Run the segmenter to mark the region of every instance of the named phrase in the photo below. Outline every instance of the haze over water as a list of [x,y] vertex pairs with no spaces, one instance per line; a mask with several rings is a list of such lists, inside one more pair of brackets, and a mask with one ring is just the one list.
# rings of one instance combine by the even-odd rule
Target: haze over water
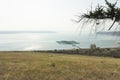
[[58,41],[64,40],[71,41],[75,41],[79,42],[78,46],[81,48],[89,48],[90,44],[94,44],[94,43],[99,47],[103,48],[108,47],[116,47],[120,45],[118,45],[119,39],[118,40],[117,36],[100,35],[94,36],[96,35],[92,35],[90,38],[89,35],[79,35],[78,33],[66,32],[60,32],[44,31],[35,31],[37,32],[33,31],[1,31],[0,34],[0,51],[17,51],[34,50],[46,50],[63,49],[71,49],[76,48],[76,47],[69,45],[61,45],[55,42]]

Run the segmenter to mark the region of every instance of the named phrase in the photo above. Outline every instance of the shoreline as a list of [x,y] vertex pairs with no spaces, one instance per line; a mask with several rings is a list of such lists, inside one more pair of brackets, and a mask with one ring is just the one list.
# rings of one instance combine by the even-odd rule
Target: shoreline
[[71,54],[82,55],[93,56],[106,57],[119,58],[120,58],[120,48],[118,47],[114,48],[92,48],[94,49],[89,48],[81,49],[83,48],[77,49],[60,49],[56,50],[58,49],[52,50],[38,50],[24,51],[0,51],[0,53],[9,53],[16,52],[18,53],[21,52],[19,53],[24,52],[35,52],[33,53],[38,52],[52,53],[59,54]]

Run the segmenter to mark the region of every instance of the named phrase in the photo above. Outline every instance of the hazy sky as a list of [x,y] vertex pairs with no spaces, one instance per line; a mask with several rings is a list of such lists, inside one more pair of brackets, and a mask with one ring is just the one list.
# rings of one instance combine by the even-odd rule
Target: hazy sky
[[[95,6],[99,3],[104,5],[104,0],[0,0],[0,30],[35,30],[39,31],[43,30],[62,31],[74,31],[78,26],[79,25],[71,21],[77,17],[74,16],[82,13],[86,13],[85,12],[90,9],[91,3],[94,7]],[[110,0],[108,1],[114,2],[117,0]],[[118,5],[120,5],[120,1],[119,0]]]

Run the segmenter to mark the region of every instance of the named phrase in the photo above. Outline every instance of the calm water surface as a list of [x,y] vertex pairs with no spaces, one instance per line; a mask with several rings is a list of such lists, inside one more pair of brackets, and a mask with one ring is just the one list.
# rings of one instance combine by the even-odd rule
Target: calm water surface
[[80,35],[76,33],[69,33],[65,32],[67,33],[59,32],[0,32],[0,51],[5,51],[22,50],[46,50],[63,49],[69,49],[76,48],[70,45],[60,45],[55,41],[67,40],[71,41],[72,40],[76,41],[80,43],[78,46],[82,48],[89,48],[90,44],[96,43],[95,44],[99,47],[115,47],[119,46],[118,43],[120,41],[120,37],[119,39],[118,36],[113,36],[101,35],[101,36],[99,35],[95,36],[97,35],[93,35],[89,37],[87,36],[89,35]]

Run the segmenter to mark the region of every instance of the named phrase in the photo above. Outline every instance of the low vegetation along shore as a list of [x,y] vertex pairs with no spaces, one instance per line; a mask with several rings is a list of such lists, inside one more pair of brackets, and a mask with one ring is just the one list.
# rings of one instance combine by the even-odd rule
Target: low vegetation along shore
[[41,52],[0,52],[0,80],[119,80],[120,78],[120,59],[118,58],[99,57],[91,56],[87,56],[68,54],[57,54]]
[[[120,58],[120,48],[119,47],[115,48],[98,48],[93,45],[93,47],[86,49],[77,49],[63,50],[56,50],[42,51],[44,52],[48,52],[60,54],[77,54],[82,55],[93,56],[106,57]],[[35,51],[38,52],[40,51]]]

